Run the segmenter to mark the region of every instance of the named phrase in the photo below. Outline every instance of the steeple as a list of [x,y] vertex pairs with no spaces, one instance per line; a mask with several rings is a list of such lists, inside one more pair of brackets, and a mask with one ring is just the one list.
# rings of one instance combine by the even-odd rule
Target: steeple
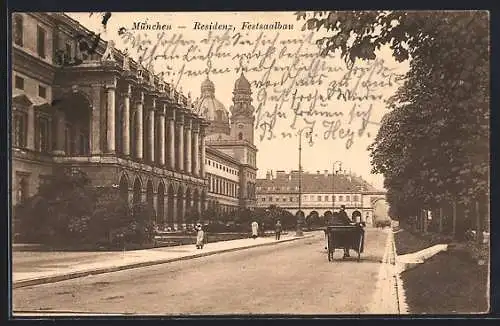
[[251,85],[242,72],[238,79],[235,81],[233,93],[233,105],[229,108],[232,114],[231,119],[231,133],[232,137],[238,140],[244,140],[253,144],[254,142],[254,115],[254,108],[251,103],[252,99]]
[[233,101],[235,105],[235,108],[239,104],[246,104],[250,105],[252,101],[251,94],[252,96],[251,87],[251,86],[249,82],[242,72],[241,73],[240,77],[236,80],[234,87],[233,94]]

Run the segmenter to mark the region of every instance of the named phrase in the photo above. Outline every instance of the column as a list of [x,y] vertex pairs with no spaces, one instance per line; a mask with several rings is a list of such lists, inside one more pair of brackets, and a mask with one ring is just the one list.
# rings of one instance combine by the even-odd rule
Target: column
[[205,178],[205,157],[206,153],[205,144],[205,130],[201,129],[200,130],[200,135],[201,149],[200,176],[203,178]]
[[173,209],[172,210],[172,219],[171,217],[172,222],[174,225],[174,227],[177,227],[178,225],[177,208],[177,196],[175,193],[172,198],[172,205]]
[[55,114],[56,129],[56,133],[55,138],[56,136],[55,147],[52,154],[56,155],[65,155],[65,116],[63,111],[59,110],[57,110]]
[[171,170],[174,170],[176,163],[175,165],[176,160],[175,151],[175,111],[172,111],[168,118],[168,157],[169,155],[168,165]]
[[127,204],[128,202],[128,208],[132,208],[134,204],[134,194],[133,189],[131,192],[129,189],[128,194],[128,199]]
[[148,129],[149,129],[147,134],[148,136],[148,144],[147,142],[150,163],[151,162],[155,162],[155,144],[154,140],[155,132],[154,133],[155,127],[155,118],[154,103],[153,101],[153,106],[150,107],[148,113]]
[[130,154],[130,85],[127,85],[124,94],[123,92],[123,96],[122,121],[122,150],[124,155],[129,156]]
[[186,119],[184,125],[185,136],[184,153],[185,153],[184,168],[185,173],[190,174],[192,170],[191,156],[192,152],[191,133],[191,128],[192,120],[190,119]]
[[159,216],[158,209],[158,197],[157,193],[153,193],[153,208],[154,216],[150,217],[154,219],[154,223],[159,224],[158,217]]
[[179,220],[182,221],[182,225],[185,226],[186,224],[185,220],[186,208],[186,199],[184,195],[181,199],[180,197],[181,203],[181,212],[179,214]]
[[135,145],[136,151],[136,158],[141,159],[143,158],[143,108],[144,96],[143,92],[139,92],[138,101],[137,99],[136,108],[136,124],[137,124],[135,133],[136,137],[135,136],[136,147]]
[[199,166],[200,162],[199,151],[199,130],[197,125],[193,130],[193,140],[192,138],[193,145],[192,147],[193,151],[192,155],[193,159],[192,170],[193,175],[198,176],[199,174]]
[[35,136],[36,132],[35,127],[35,109],[32,105],[28,108],[27,121],[27,141],[26,145],[27,149],[31,150],[35,150]]
[[[162,222],[164,226],[167,226],[168,214],[169,203],[169,199],[167,193],[168,192],[166,192],[162,195],[164,196],[163,213],[163,218]],[[168,190],[164,190],[166,191]]]
[[177,129],[177,158],[176,167],[179,171],[183,171],[184,165],[183,148],[184,150],[184,136],[183,119],[182,115],[179,114],[177,122],[178,131]]
[[164,104],[161,104],[161,108],[159,112],[159,136],[158,134],[159,140],[159,164],[162,166],[166,165],[165,164],[165,119]]
[[146,191],[143,191],[141,188],[141,203],[148,205],[147,204],[147,200],[148,200]]
[[107,153],[115,153],[115,90],[116,88],[114,84],[110,85],[106,85],[107,107],[107,122],[106,126],[107,128],[106,133],[107,137],[106,138],[107,142],[106,143],[106,147]]
[[80,143],[81,132],[81,128],[80,123],[78,123],[73,126],[73,147],[74,153],[72,154],[79,155],[82,153]]
[[201,213],[201,196],[197,202],[196,208],[198,213],[198,215],[200,218],[200,219],[202,218]]
[[[102,150],[101,145],[101,112],[100,105],[96,105],[91,107],[92,111],[91,122],[89,138],[89,148],[92,155],[96,155],[101,154]],[[92,84],[92,98],[94,103],[101,103],[101,96],[102,86],[98,84]]]

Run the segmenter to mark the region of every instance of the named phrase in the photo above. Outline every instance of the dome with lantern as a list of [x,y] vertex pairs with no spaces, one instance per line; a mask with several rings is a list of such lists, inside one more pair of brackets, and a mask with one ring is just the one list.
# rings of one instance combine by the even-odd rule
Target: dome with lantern
[[207,129],[207,134],[216,133],[222,133],[229,134],[230,130],[229,123],[229,113],[224,106],[215,96],[215,87],[213,82],[208,77],[201,83],[201,97],[194,102],[195,111],[208,121],[210,125]]

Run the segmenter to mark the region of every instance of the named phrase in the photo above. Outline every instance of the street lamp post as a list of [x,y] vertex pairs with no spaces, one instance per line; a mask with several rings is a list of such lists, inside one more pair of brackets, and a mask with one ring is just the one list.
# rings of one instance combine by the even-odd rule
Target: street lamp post
[[[337,174],[338,173],[342,171],[342,162],[338,160],[332,164],[332,205],[332,214],[334,213],[335,207],[335,187],[334,189],[335,181],[335,177]],[[339,166],[339,170],[335,170],[335,166],[338,162]]]
[[301,138],[303,129],[299,134],[299,208],[297,216],[297,221],[296,236],[303,236],[302,227],[301,225],[302,221],[302,213],[301,209],[302,203],[302,197],[301,199],[302,193],[302,184],[301,179],[302,175],[301,156],[301,149],[302,151],[301,144]]

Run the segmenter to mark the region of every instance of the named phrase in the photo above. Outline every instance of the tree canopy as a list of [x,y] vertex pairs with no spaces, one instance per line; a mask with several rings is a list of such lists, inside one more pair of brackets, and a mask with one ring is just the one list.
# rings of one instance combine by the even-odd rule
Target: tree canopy
[[487,11],[390,11],[351,11],[347,12],[296,12],[297,20],[306,20],[303,29],[326,29],[331,34],[316,40],[323,55],[336,51],[350,65],[359,59],[374,60],[381,46],[389,46],[395,59],[400,62],[410,59],[410,68],[403,84],[388,102],[391,110],[383,119],[376,138],[369,148],[374,173],[384,174],[388,202],[391,206],[391,214],[403,217],[418,208],[433,209],[448,200],[467,205],[472,201],[487,196],[489,192],[489,19]]

